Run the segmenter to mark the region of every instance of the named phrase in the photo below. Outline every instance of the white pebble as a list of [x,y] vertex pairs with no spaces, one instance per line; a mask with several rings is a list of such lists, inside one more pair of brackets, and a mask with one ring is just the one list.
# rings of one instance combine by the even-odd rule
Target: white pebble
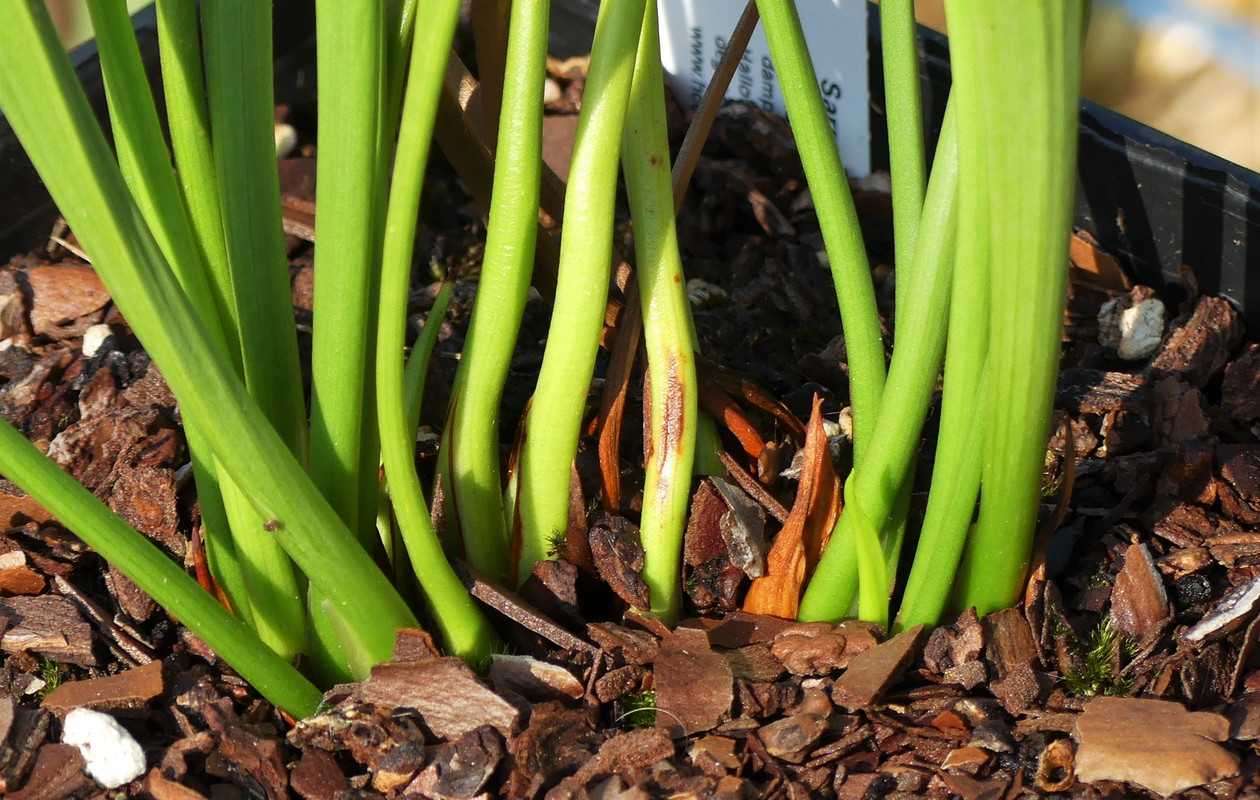
[[103,323],[91,326],[84,333],[83,338],[82,353],[85,358],[90,358],[96,354],[107,338],[113,334],[111,326]]
[[86,708],[78,708],[69,712],[64,720],[62,741],[78,748],[85,761],[87,773],[103,788],[112,789],[125,785],[144,773],[146,765],[144,753],[138,742],[112,716]]
[[1107,301],[1101,308],[1098,317],[1100,330],[1099,337],[1101,343],[1115,348],[1120,358],[1126,360],[1140,360],[1148,357],[1155,352],[1162,340],[1165,308],[1162,302],[1156,298],[1143,299],[1133,305],[1129,297],[1123,296]]
[[543,96],[544,104],[549,105],[559,103],[563,98],[563,91],[558,83],[553,79],[549,77],[545,80]]
[[286,158],[296,149],[298,142],[298,136],[294,127],[286,123],[277,123],[274,128],[275,148],[277,158]]

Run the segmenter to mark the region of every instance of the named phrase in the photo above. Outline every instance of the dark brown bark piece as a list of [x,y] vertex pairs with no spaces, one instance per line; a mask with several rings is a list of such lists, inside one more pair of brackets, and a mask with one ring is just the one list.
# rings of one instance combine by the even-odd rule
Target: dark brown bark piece
[[1113,412],[1145,413],[1149,399],[1148,380],[1142,376],[1121,372],[1106,372],[1094,369],[1074,368],[1062,370],[1056,389],[1056,407],[1062,408],[1073,413],[1102,414]]
[[454,742],[436,747],[429,762],[404,791],[404,796],[415,793],[438,800],[465,800],[478,796],[505,756],[505,750],[502,738],[493,727],[483,726],[459,736]]
[[303,748],[301,757],[290,773],[290,786],[304,800],[333,800],[336,793],[349,788],[348,780],[332,755],[325,751],[314,747]]
[[772,756],[797,765],[804,761],[815,744],[827,729],[827,721],[825,717],[812,713],[800,713],[770,723],[761,727],[756,734],[767,752]]
[[777,680],[785,671],[784,664],[774,655],[769,645],[761,643],[723,652],[731,667],[733,678],[756,682],[765,682]]
[[1239,757],[1215,743],[1228,739],[1228,721],[1220,715],[1206,712],[1188,712],[1178,703],[1151,699],[1099,697],[1091,700],[1077,719],[1073,737],[1079,743],[1075,765],[1077,780],[1088,782],[1110,780],[1134,783],[1166,796],[1196,786],[1207,784],[1237,774],[1239,766]]
[[493,726],[506,736],[513,732],[519,717],[518,710],[483,684],[462,660],[451,656],[419,662],[381,664],[374,667],[369,678],[355,688],[355,694],[360,701],[388,708],[416,708],[434,735],[449,740],[486,724]]
[[1125,551],[1124,564],[1116,578],[1111,595],[1112,616],[1119,631],[1139,642],[1162,629],[1168,618],[1169,608],[1168,600],[1162,579],[1145,544],[1133,544]]
[[552,786],[565,776],[573,773],[591,758],[597,750],[602,739],[601,735],[595,731],[587,714],[580,711],[567,710],[557,703],[544,703],[534,707],[531,713],[528,728],[517,737],[509,741],[509,751],[514,758],[503,795],[508,797],[535,798],[543,788]]
[[1252,617],[1260,603],[1260,574],[1237,586],[1225,595],[1214,608],[1197,623],[1180,635],[1183,642],[1198,643],[1215,639],[1236,630]]
[[969,608],[953,624],[936,628],[930,635],[924,650],[924,660],[926,668],[942,677],[946,682],[959,684],[969,690],[985,680],[987,672],[981,658],[985,642],[983,628],[974,608]]
[[726,543],[722,538],[721,523],[722,516],[728,512],[728,506],[711,478],[704,478],[692,498],[684,539],[683,558],[685,565],[693,567],[703,564],[724,555],[729,555]]
[[711,649],[705,632],[694,629],[680,628],[662,642],[654,673],[658,726],[681,729],[683,736],[710,730],[720,724],[729,714],[734,699],[733,676],[730,663],[720,654]]
[[664,730],[657,728],[647,728],[617,733],[602,744],[594,757],[581,766],[574,775],[564,779],[556,790],[548,794],[548,798],[569,793],[576,797],[580,788],[612,775],[632,776],[636,771],[643,770],[674,755],[676,749],[673,740]]
[[1185,381],[1200,389],[1222,369],[1241,340],[1243,329],[1241,317],[1229,302],[1223,298],[1204,295],[1199,299],[1191,316],[1169,334],[1152,360],[1150,369],[1155,372],[1180,374]]
[[1011,714],[1023,713],[1033,702],[1041,691],[1034,670],[1040,660],[1036,639],[1020,609],[1012,608],[986,615],[982,622],[987,643],[985,656],[996,676],[989,688]]
[[475,598],[519,625],[564,649],[574,650],[593,651],[592,645],[565,629],[496,582],[487,579],[463,562],[456,562],[454,565],[464,584]]
[[488,678],[497,692],[508,690],[530,701],[577,699],[585,694],[585,685],[565,667],[526,656],[494,654],[492,658]]
[[605,653],[623,658],[628,664],[647,665],[656,661],[660,644],[656,637],[644,631],[631,629],[614,623],[592,623],[587,626],[587,632],[591,639],[596,642]]
[[59,338],[56,334],[62,333],[61,328],[83,316],[103,308],[110,300],[110,295],[93,269],[87,265],[61,264],[34,268],[27,272],[31,296],[30,318],[33,332]]
[[768,547],[765,537],[765,513],[760,505],[735,485],[715,477],[711,481],[726,502],[728,509],[719,519],[719,529],[726,546],[732,564],[740,569],[750,578],[758,578],[764,574]]
[[637,529],[623,517],[605,514],[590,527],[588,534],[592,558],[600,578],[625,602],[633,608],[646,609],[650,606],[649,590],[641,575],[644,563],[644,554]]
[[[155,800],[206,800],[205,795],[175,781],[166,779],[157,767],[150,770],[146,776],[143,785],[143,790]],[[330,796],[320,800],[332,800]]]
[[643,666],[631,664],[608,672],[597,679],[594,687],[596,698],[602,703],[607,703],[620,698],[633,691],[637,691],[642,688],[644,678],[649,674]]
[[823,675],[835,670],[845,668],[853,657],[876,646],[877,642],[870,628],[857,623],[838,623],[813,622],[794,624],[774,637],[772,648],[774,654],[784,665],[788,671],[795,675]]
[[150,700],[160,696],[165,689],[162,661],[154,661],[145,665],[109,676],[65,683],[47,695],[41,705],[61,717],[75,708],[83,707],[114,713],[144,708]]
[[421,629],[415,628],[406,628],[397,630],[391,658],[394,663],[427,661],[441,656],[440,650],[435,643],[431,634]]
[[218,753],[232,765],[233,778],[254,797],[260,792],[269,800],[287,800],[289,780],[284,758],[277,740],[258,736],[233,723],[228,728],[225,735],[220,738]]
[[0,600],[0,616],[9,618],[9,625],[0,638],[0,649],[12,653],[27,650],[50,659],[80,666],[93,666],[97,663],[92,651],[91,630],[72,603],[61,597],[49,595],[32,597],[17,597]]
[[573,563],[560,559],[547,559],[535,563],[532,572],[520,589],[521,598],[536,607],[543,613],[562,623],[580,629],[584,623],[577,592],[578,569]]
[[845,672],[834,684],[832,698],[836,705],[849,710],[866,709],[871,707],[891,684],[911,662],[924,635],[924,626],[918,625],[871,649],[863,651],[851,659]]
[[1260,344],[1252,342],[1245,345],[1239,356],[1225,367],[1225,373],[1221,391],[1222,395],[1221,409],[1227,416],[1240,423],[1247,424],[1260,417]]
[[4,795],[10,800],[61,800],[92,784],[85,771],[85,763],[78,749],[71,745],[48,743],[40,748],[26,783],[21,789]]
[[30,568],[26,552],[9,539],[0,537],[0,597],[18,595],[29,596],[38,595],[47,585],[44,577]]

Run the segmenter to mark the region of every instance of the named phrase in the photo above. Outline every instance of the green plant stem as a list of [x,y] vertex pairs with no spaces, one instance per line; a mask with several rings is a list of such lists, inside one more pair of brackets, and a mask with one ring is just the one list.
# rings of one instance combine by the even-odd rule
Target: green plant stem
[[892,193],[897,302],[903,302],[903,289],[907,275],[901,267],[910,263],[919,226],[926,183],[926,168],[915,16],[913,0],[881,0],[878,13],[880,21]]
[[822,231],[844,327],[854,425],[855,463],[861,463],[871,438],[884,390],[885,359],[873,284],[855,208],[825,110],[799,18],[793,0],[757,0],[760,15]]
[[229,354],[237,370],[241,373],[240,350],[231,275],[228,260],[210,132],[196,4],[193,0],[156,0],[163,87],[172,151],[177,168],[176,175],[189,215]]
[[287,552],[329,598],[332,610],[355,621],[343,645],[359,676],[373,663],[390,658],[395,629],[417,625],[415,617],[313,486],[291,452],[236,377],[228,361],[211,342],[170,271],[128,193],[42,3],[32,0],[17,4],[0,30],[0,106],[111,294],[158,365],[189,419],[206,421],[199,428],[226,475],[245,492]]
[[248,0],[222,0],[202,6],[205,66],[210,106],[210,118],[223,221],[233,285],[245,384],[288,448],[304,464],[306,459],[305,405],[300,374],[287,257],[285,253],[274,145],[274,101],[271,82],[264,78],[272,73],[272,12],[269,5]]
[[153,599],[181,620],[271,702],[298,717],[313,714],[323,695],[290,664],[263,645],[245,624],[232,616],[149,540],[122,521],[115,513],[47,458],[7,422],[0,423],[0,469],[11,480],[31,489],[31,496],[120,571],[145,588]]
[[645,0],[602,3],[593,43],[584,103],[579,118],[564,209],[564,227],[555,298],[544,357],[531,407],[525,418],[514,518],[519,520],[520,552],[516,580],[529,576],[534,562],[547,558],[552,539],[566,531],[569,517],[570,474],[595,359],[609,282],[618,160],[634,64],[634,55],[642,23]]
[[528,293],[535,249],[541,176],[543,91],[545,77],[549,0],[518,0],[512,4],[507,59],[513,66],[503,79],[503,105],[506,116],[500,129],[488,231],[476,300],[452,394],[450,417],[451,487],[465,553],[474,567],[490,576],[501,577],[509,574],[508,542],[499,457],[500,403]]
[[[897,548],[888,542],[889,517],[918,448],[922,427],[936,384],[944,351],[948,303],[953,271],[957,205],[958,164],[955,152],[954,114],[947,108],[940,146],[925,200],[923,217],[906,291],[907,303],[899,311],[896,347],[890,368],[886,392],[898,402],[886,404],[872,433],[872,440],[864,458],[857,462],[849,483],[867,521],[881,534],[886,562],[885,576],[895,576]],[[803,597],[799,613],[801,619],[840,619],[848,614],[861,582],[879,581],[877,573],[862,570],[853,557],[855,547],[853,521],[845,522],[849,515],[843,512]],[[883,598],[886,606],[890,587],[885,585]]]
[[1060,347],[1067,280],[1067,250],[1075,175],[1080,56],[1084,12],[1081,0],[1050,0],[1013,4],[992,0],[951,0],[946,4],[950,19],[967,21],[950,27],[955,94],[959,97],[960,138],[976,145],[962,154],[962,183],[983,181],[988,197],[990,262],[990,310],[984,458],[979,517],[963,559],[959,578],[963,601],[983,614],[1006,607],[1017,598],[1023,583],[1033,540]]
[[[104,0],[89,7],[97,37],[120,169],[149,227],[214,344],[226,356],[226,339],[192,226],[169,162],[156,110],[124,0]],[[250,615],[262,639],[280,654],[290,658],[304,648],[305,615],[289,558],[271,537],[255,533],[234,547],[251,605],[257,612]],[[234,487],[219,480],[194,418],[188,421],[190,448],[197,450],[201,470],[199,488],[205,492],[212,537],[221,535],[217,516],[220,507],[240,526],[260,530],[263,522]],[[215,490],[227,491],[220,501],[212,495]]]
[[645,450],[645,480],[640,532],[645,555],[642,576],[650,591],[651,613],[672,626],[677,620],[682,607],[680,570],[683,536],[689,502],[697,431],[697,385],[690,310],[677,240],[656,5],[646,5],[629,104],[629,117],[623,137],[622,153],[631,213],[635,222],[635,247],[649,375],[650,437]]
[[412,257],[420,194],[443,74],[459,11],[459,0],[428,0],[420,5],[419,14],[431,27],[422,48],[418,42],[412,55],[386,221],[377,348],[378,412],[383,459],[397,521],[427,603],[449,651],[474,662],[494,649],[498,638],[446,560],[429,515],[415,467],[415,438],[410,437],[404,386],[404,346]]
[[[360,472],[364,393],[369,378],[367,354],[375,307],[372,291],[378,244],[377,205],[383,202],[384,183],[378,183],[378,123],[385,91],[384,0],[350,3],[339,0],[317,0],[316,11],[320,159],[316,187],[316,274],[312,331],[310,471],[313,480],[366,546],[372,530],[359,528]],[[370,462],[375,465],[379,456],[372,452]]]
[[[975,509],[979,488],[987,412],[983,391],[989,335],[989,224],[987,180],[959,181],[959,231],[941,404],[941,418],[930,492],[923,527],[896,624],[899,629],[907,629],[919,623],[936,625],[948,602]],[[963,150],[977,145],[959,139],[960,158]],[[983,169],[983,160],[971,159],[972,169]]]

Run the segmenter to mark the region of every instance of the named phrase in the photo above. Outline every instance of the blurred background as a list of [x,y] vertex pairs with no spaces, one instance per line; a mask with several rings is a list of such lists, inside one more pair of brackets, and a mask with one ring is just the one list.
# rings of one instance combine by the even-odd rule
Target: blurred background
[[[1260,0],[1093,0],[1087,43],[1082,93],[1088,98],[1248,168],[1260,172]],[[46,0],[68,46],[90,38],[91,30],[83,0]],[[920,21],[939,30],[946,30],[941,0],[915,0]],[[147,5],[147,0],[128,0],[133,9]]]

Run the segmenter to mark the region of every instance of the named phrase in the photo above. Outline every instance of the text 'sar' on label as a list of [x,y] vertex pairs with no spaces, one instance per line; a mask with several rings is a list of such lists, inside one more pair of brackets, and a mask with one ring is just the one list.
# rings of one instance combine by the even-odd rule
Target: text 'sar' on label
[[[820,88],[844,166],[851,177],[864,177],[870,173],[869,92],[868,86],[866,0],[796,0]],[[663,64],[674,93],[688,110],[696,108],[745,6],[740,0],[658,0]],[[766,39],[759,23],[726,94],[726,98],[750,101],[766,110],[785,115],[785,109]]]

